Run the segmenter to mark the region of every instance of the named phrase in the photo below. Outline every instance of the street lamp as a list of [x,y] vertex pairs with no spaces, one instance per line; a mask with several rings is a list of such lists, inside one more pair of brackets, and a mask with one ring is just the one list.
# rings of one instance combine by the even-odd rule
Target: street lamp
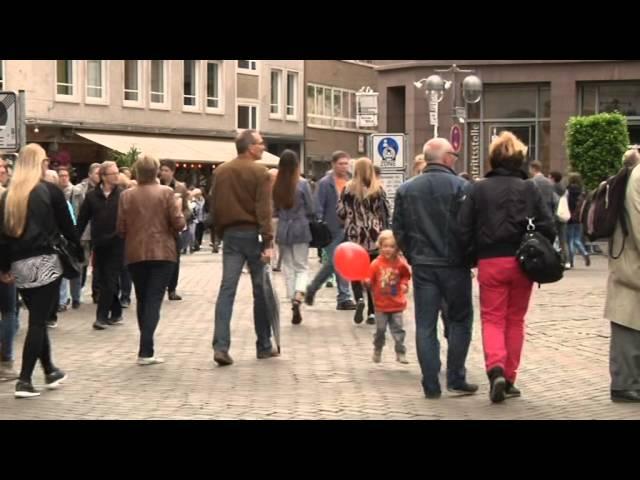
[[[453,77],[452,81],[445,80],[439,75],[435,74],[414,82],[414,86],[419,89],[426,85],[426,93],[429,103],[429,122],[434,128],[434,137],[437,137],[438,127],[438,104],[442,101],[445,90],[449,90],[453,85],[453,118],[458,120],[461,124],[465,122],[465,108],[457,106],[457,91],[456,74],[461,73],[474,73],[474,70],[467,70],[459,69],[455,63],[452,67],[442,70],[434,70],[438,73],[451,73]],[[476,103],[480,101],[482,93],[482,81],[475,75],[469,75],[463,79],[463,99],[465,103]]]

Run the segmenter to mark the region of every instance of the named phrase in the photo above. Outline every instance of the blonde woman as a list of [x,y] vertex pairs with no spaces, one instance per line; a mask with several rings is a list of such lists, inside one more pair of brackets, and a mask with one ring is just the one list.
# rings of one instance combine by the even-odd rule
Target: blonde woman
[[[377,239],[380,233],[388,228],[390,219],[389,206],[385,192],[375,173],[373,164],[369,158],[360,158],[355,162],[353,179],[347,183],[340,197],[337,209],[338,217],[344,226],[346,240],[360,245],[368,251],[372,262],[378,255]],[[357,302],[353,321],[357,324],[362,323],[365,304],[364,299],[363,286],[362,282],[352,282],[352,289]],[[375,324],[375,309],[371,292],[367,289],[368,307],[367,323],[371,325]]]
[[66,379],[66,374],[53,364],[49,337],[47,331],[47,321],[55,311],[63,269],[62,265],[51,244],[51,240],[59,232],[67,238],[79,259],[84,256],[63,193],[56,185],[42,181],[47,162],[44,150],[38,144],[29,144],[21,149],[11,184],[0,202],[0,281],[15,283],[29,311],[28,329],[23,350],[22,365],[15,392],[16,398],[27,398],[41,395],[32,385],[32,374],[38,359],[44,370],[46,387],[52,389]]
[[484,181],[475,183],[469,191],[459,213],[460,235],[463,251],[474,251],[478,259],[478,274],[483,342],[486,369],[490,382],[490,400],[495,403],[502,402],[505,398],[520,396],[520,391],[515,385],[524,339],[524,324],[534,283],[524,274],[515,256],[528,226],[527,218],[533,218],[536,230],[553,242],[556,234],[551,213],[535,183],[528,179],[522,168],[526,157],[526,147],[512,133],[504,131],[489,146],[489,160],[492,170],[488,172]]

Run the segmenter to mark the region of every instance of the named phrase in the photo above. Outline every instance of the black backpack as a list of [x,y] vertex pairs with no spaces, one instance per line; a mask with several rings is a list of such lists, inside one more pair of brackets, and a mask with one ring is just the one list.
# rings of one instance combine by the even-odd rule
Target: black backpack
[[619,221],[623,232],[623,241],[621,249],[617,256],[612,254],[611,241],[609,245],[609,255],[615,259],[619,258],[624,249],[626,238],[629,232],[625,216],[625,200],[627,183],[632,169],[624,166],[618,173],[600,184],[595,190],[591,192],[581,207],[580,218],[586,237],[591,241],[602,239],[611,239]]
[[543,235],[535,230],[534,218],[527,217],[528,224],[527,229],[520,246],[516,253],[516,257],[525,275],[531,280],[540,284],[556,282],[563,278],[564,268],[560,254],[554,248],[551,242]]

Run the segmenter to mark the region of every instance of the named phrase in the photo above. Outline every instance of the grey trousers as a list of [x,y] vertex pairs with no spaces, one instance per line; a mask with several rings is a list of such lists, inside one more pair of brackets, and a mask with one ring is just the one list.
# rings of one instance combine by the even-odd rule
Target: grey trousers
[[640,390],[640,331],[636,330],[611,322],[610,361],[611,390]]
[[403,316],[402,312],[391,313],[379,312],[375,312],[376,327],[376,331],[374,335],[374,346],[376,350],[382,350],[385,344],[387,324],[395,343],[395,352],[405,354],[406,350],[404,343],[406,333],[403,327]]

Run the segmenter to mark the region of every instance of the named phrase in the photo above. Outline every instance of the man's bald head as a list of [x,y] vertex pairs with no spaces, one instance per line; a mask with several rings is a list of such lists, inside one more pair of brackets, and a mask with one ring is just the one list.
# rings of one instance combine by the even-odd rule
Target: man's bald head
[[444,165],[452,169],[457,159],[457,157],[452,153],[453,149],[449,141],[444,138],[433,138],[425,143],[423,149],[424,157],[427,165],[436,163]]

